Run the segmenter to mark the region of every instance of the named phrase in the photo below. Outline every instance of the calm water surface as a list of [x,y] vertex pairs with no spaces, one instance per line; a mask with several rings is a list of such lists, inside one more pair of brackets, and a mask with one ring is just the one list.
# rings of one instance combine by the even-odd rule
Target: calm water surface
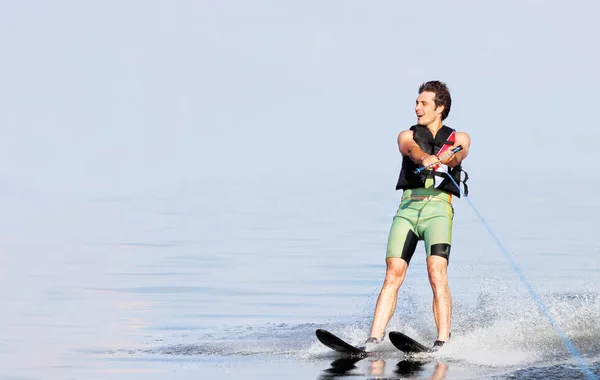
[[[375,356],[355,362],[341,358],[317,342],[313,330],[324,327],[356,344],[367,338],[373,306],[383,277],[385,240],[400,194],[392,190],[394,183],[375,178],[360,188],[354,179],[329,177],[299,180],[268,178],[239,181],[219,179],[135,192],[67,195],[41,191],[5,190],[0,260],[0,294],[4,308],[0,316],[0,378],[7,379],[334,379],[338,378],[493,379],[584,378],[581,370],[468,203],[463,199],[455,201],[455,233],[449,274],[454,298],[453,341],[439,357],[407,362],[387,341]],[[600,247],[596,225],[600,199],[568,197],[533,180],[521,185],[519,192],[506,192],[502,183],[471,179],[471,200],[515,259],[558,325],[582,354],[590,371],[600,374]],[[399,305],[388,330],[402,330],[429,344],[435,337],[423,251],[420,245],[400,295]]]

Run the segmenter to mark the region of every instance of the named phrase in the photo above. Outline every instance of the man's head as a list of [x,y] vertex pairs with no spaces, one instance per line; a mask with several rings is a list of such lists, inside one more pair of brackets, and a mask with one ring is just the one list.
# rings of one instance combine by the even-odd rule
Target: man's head
[[445,120],[449,113],[451,108],[451,98],[449,90],[445,83],[438,81],[430,81],[422,84],[419,88],[419,95],[416,102],[415,111],[417,115],[418,124],[423,125],[429,125],[439,118],[441,121]]

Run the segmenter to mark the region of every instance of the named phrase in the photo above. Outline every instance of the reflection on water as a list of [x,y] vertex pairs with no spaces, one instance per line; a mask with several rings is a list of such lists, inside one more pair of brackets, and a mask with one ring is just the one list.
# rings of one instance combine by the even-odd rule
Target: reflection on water
[[[360,376],[365,376],[371,379],[419,379],[438,380],[445,379],[448,368],[448,364],[441,361],[430,363],[426,361],[418,361],[403,359],[399,361],[390,359],[339,358],[330,363],[330,367],[322,371],[317,380],[330,380],[347,377]],[[356,365],[362,360],[368,361],[367,366],[363,368]],[[395,364],[394,368],[386,368]]]
[[350,357],[348,358],[341,358],[335,360],[330,363],[330,367],[324,370],[322,374],[317,378],[323,380],[329,380],[348,376],[352,376],[356,375],[352,372],[358,368],[355,364],[364,358],[356,357]]

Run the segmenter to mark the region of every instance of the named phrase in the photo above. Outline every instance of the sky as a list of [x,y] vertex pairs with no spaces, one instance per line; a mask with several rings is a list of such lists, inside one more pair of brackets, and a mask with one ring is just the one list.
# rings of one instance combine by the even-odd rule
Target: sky
[[472,136],[471,153],[463,165],[478,180],[510,177],[510,182],[533,175],[556,187],[557,178],[583,180],[589,176],[588,164],[596,158],[595,147],[600,137],[596,123],[600,59],[598,48],[600,2],[590,1],[376,1],[187,1],[4,1],[0,2],[0,129],[0,166],[4,192],[47,192],[68,194],[136,192],[203,181],[243,181],[255,179],[308,182],[323,178],[352,178],[359,183],[375,178],[394,187],[400,165],[396,142],[397,133],[415,123],[414,103],[420,83],[430,80],[446,81],[454,100],[446,124]]

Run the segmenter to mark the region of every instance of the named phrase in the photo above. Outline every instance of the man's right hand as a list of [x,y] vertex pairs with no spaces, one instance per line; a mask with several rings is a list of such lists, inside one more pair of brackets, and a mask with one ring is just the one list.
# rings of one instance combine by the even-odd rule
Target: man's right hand
[[427,155],[422,158],[421,166],[426,167],[439,163],[439,159],[437,156],[433,155]]

